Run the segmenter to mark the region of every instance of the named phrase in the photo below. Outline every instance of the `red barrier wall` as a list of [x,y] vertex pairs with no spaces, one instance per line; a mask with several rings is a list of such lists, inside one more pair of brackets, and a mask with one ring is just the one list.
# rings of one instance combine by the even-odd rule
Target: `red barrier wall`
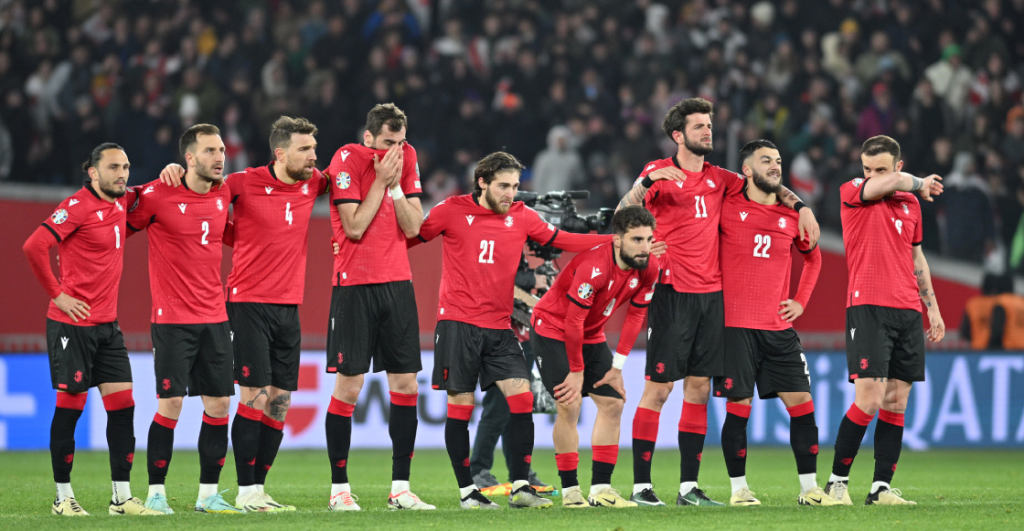
[[[3,298],[0,307],[0,335],[31,335],[37,337],[45,335],[45,316],[48,300],[31,271],[21,249],[23,242],[52,212],[55,204],[2,200],[0,206],[5,225],[0,234],[0,276],[3,280]],[[332,258],[329,243],[331,232],[329,218],[312,219],[306,279],[305,301],[300,310],[306,348],[322,348],[326,337],[331,287]],[[119,321],[132,349],[148,348],[150,305],[146,233],[132,236],[126,244],[124,269],[119,298]],[[847,273],[844,256],[824,251],[822,272],[806,313],[797,322],[798,330],[806,332],[842,332],[845,327],[845,296]],[[410,252],[422,337],[429,346],[434,326],[440,276],[441,245],[439,241],[413,248]],[[934,282],[947,327],[956,328],[959,324],[966,299],[978,293],[977,288],[936,278]],[[225,248],[222,272],[225,279],[230,267],[230,249]],[[793,287],[795,291],[802,260],[795,256]],[[624,311],[612,318],[610,330],[618,331]],[[8,342],[6,350],[40,350],[35,345],[21,348]],[[565,265],[572,254],[567,253],[558,262]],[[481,291],[489,286],[479,286]]]

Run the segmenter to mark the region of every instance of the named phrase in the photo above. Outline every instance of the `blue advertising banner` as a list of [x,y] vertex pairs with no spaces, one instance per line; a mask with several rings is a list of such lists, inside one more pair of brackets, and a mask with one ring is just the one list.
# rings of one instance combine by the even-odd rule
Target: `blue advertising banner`
[[[924,450],[934,447],[999,447],[1024,449],[1024,353],[928,353],[925,382],[914,384],[906,417],[904,441],[909,449]],[[46,355],[0,355],[0,450],[46,450],[55,400],[55,392],[51,389]],[[282,446],[286,448],[325,448],[323,423],[335,376],[324,371],[325,358],[322,352],[303,352],[300,370],[299,390],[293,393]],[[843,415],[854,399],[854,386],[848,383],[844,353],[806,353],[821,445],[831,445]],[[387,432],[388,393],[385,375],[368,373],[353,419],[353,447],[391,447]],[[434,355],[423,352],[424,371],[420,375],[419,425],[417,447],[444,447],[445,394],[428,388]],[[789,445],[789,416],[780,400],[762,401],[755,399],[748,427],[749,444]],[[157,408],[151,354],[132,354],[131,358],[136,390],[136,433],[139,449],[144,448],[149,425]],[[105,448],[106,415],[99,394],[93,389],[75,435],[78,448]],[[634,352],[623,370],[628,400],[622,418],[621,446],[630,446],[632,417],[644,388],[644,352]],[[176,447],[195,447],[201,422],[201,402],[196,399],[187,399],[176,432]],[[675,442],[682,399],[681,387],[677,386],[662,412],[659,439]],[[725,399],[713,398],[709,406],[708,444],[717,444],[725,413]],[[581,445],[588,446],[596,408],[585,399],[579,427]],[[552,447],[551,432],[554,416],[537,415],[536,446]],[[868,445],[872,439],[873,422],[865,439]],[[472,427],[480,414],[475,411]]]

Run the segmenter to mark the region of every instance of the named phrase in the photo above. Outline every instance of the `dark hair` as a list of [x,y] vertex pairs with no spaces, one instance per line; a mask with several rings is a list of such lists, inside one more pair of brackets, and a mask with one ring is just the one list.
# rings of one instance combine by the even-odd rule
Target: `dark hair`
[[292,134],[306,134],[315,136],[318,131],[317,127],[305,118],[294,118],[286,116],[281,116],[272,124],[269,142],[272,152],[278,148],[286,148],[290,146]]
[[868,156],[872,156],[884,153],[892,154],[894,163],[900,160],[901,154],[900,144],[892,138],[884,135],[879,135],[870,138],[865,141],[862,146],[862,154]]
[[188,128],[182,135],[179,140],[179,153],[184,160],[186,154],[197,142],[198,136],[203,135],[220,135],[219,128],[211,124],[197,124]]
[[774,143],[765,139],[758,139],[747,143],[740,150],[739,155],[741,164],[744,164],[748,158],[752,156],[758,149],[766,148],[778,150],[778,149]]
[[95,168],[99,169],[99,163],[102,158],[103,154],[106,150],[115,149],[125,152],[123,148],[117,144],[112,142],[106,142],[99,145],[92,150],[89,157],[82,165],[82,169],[87,175],[89,168]]
[[631,205],[622,208],[615,213],[612,219],[611,224],[613,233],[623,237],[629,230],[640,227],[649,227],[653,230],[656,229],[656,221],[654,217],[647,209],[640,205]]
[[499,151],[490,154],[479,161],[474,171],[474,191],[477,195],[483,191],[479,184],[479,179],[483,179],[485,184],[490,184],[494,179],[497,173],[504,171],[513,171],[520,173],[523,171],[524,167],[518,159],[509,153]]
[[396,132],[407,126],[407,118],[404,112],[397,107],[394,103],[377,104],[367,115],[366,129],[374,137],[380,136],[384,126],[386,124],[391,131]]
[[666,115],[662,125],[662,130],[671,138],[674,131],[684,131],[687,121],[687,117],[692,114],[707,114],[713,117],[713,104],[702,98],[689,98],[681,101],[672,107]]

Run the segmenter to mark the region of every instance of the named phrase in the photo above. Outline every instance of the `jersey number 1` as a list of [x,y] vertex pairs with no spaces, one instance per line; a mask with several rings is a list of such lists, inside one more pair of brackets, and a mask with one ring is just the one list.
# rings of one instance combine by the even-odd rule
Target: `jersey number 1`
[[479,256],[479,262],[481,263],[494,264],[493,258],[494,244],[494,240],[482,240],[480,244],[481,252]]

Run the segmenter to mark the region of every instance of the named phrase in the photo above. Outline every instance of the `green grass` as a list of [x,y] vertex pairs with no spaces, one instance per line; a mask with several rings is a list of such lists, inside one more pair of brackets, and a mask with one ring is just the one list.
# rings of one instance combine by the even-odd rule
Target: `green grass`
[[[326,508],[329,491],[329,473],[325,451],[286,451],[278,457],[266,488],[278,501],[296,505],[299,512],[287,514],[207,515],[192,512],[198,486],[198,455],[194,452],[176,451],[166,486],[176,515],[144,519],[107,516],[110,488],[107,455],[101,451],[76,453],[73,482],[77,499],[93,516],[80,519],[62,518],[49,514],[54,490],[47,452],[0,452],[0,529],[26,531],[49,529],[222,529],[300,529],[329,526],[396,531],[408,529],[475,530],[658,530],[697,526],[701,529],[803,529],[828,527],[838,529],[1024,529],[1024,500],[1020,488],[1024,464],[1024,453],[1017,451],[936,451],[919,453],[904,451],[894,485],[920,504],[915,507],[866,507],[862,504],[871,480],[872,450],[865,447],[854,467],[851,486],[854,507],[814,508],[797,506],[798,485],[793,458],[788,448],[752,448],[748,460],[748,482],[764,505],[757,508],[700,509],[689,507],[565,510],[557,497],[555,509],[510,511],[503,499],[501,512],[459,511],[455,481],[445,452],[436,450],[416,451],[412,481],[414,492],[440,509],[430,513],[389,513],[385,507],[390,484],[390,452],[357,450],[350,457],[350,480],[364,510],[360,513],[329,513]],[[671,504],[678,486],[678,454],[667,443],[655,456],[654,478],[658,493]],[[700,484],[714,500],[728,501],[729,485],[719,449],[706,448]],[[533,464],[544,480],[557,482],[552,450],[539,448]],[[624,449],[613,482],[626,496],[631,489],[631,453]],[[133,493],[143,499],[147,491],[144,453],[138,453],[132,483]],[[230,503],[236,495],[232,455],[228,456],[221,484]],[[819,482],[824,483],[831,461],[831,452],[823,452],[819,460]],[[581,480],[589,480],[589,453],[581,456]],[[506,471],[495,469],[495,475],[502,479]]]

